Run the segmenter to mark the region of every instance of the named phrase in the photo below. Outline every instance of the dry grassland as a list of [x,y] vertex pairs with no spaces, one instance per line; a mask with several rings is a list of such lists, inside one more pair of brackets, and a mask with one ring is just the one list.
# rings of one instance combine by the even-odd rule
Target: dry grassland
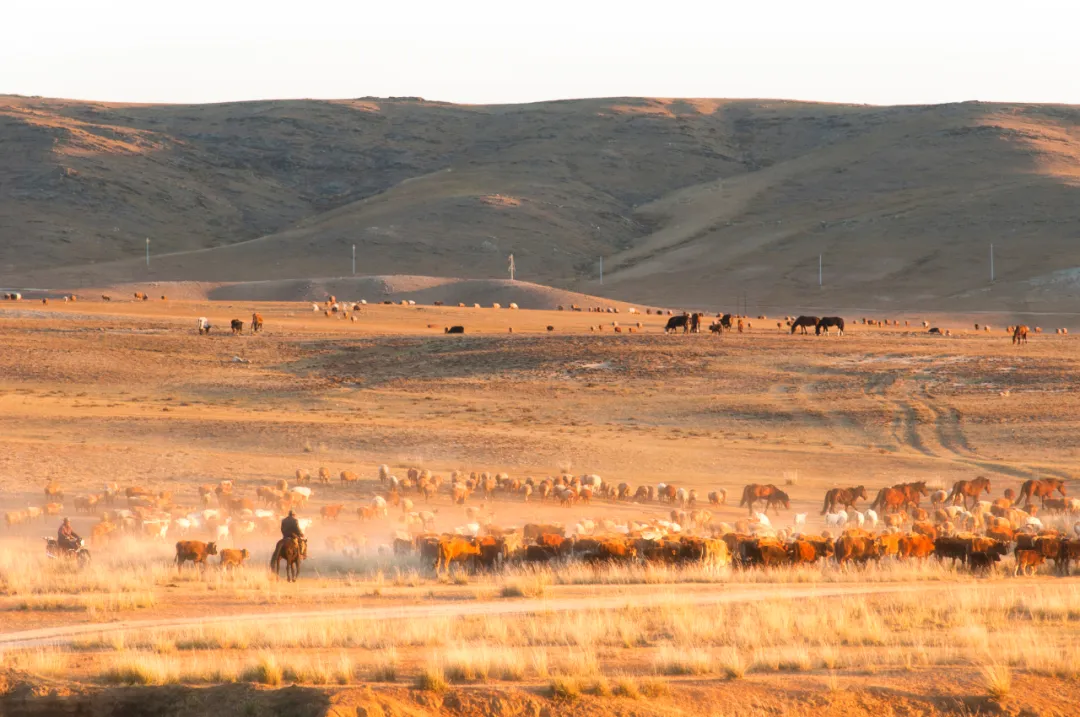
[[[903,480],[926,480],[936,487],[981,474],[992,478],[994,496],[1032,476],[1063,477],[1074,494],[1077,363],[1071,337],[1039,335],[1017,350],[1003,334],[965,331],[966,318],[935,319],[957,336],[934,339],[918,332],[854,327],[844,339],[790,336],[760,325],[743,335],[664,336],[654,316],[367,306],[353,323],[312,314],[310,305],[117,301],[56,307],[0,306],[0,512],[43,505],[46,481],[65,488],[64,512],[86,536],[97,518],[74,514],[72,499],[112,482],[174,492],[176,502],[201,510],[196,486],[230,479],[244,496],[302,470],[355,471],[357,484],[312,484],[311,554],[295,586],[275,579],[264,569],[276,536],[259,530],[229,540],[253,553],[247,565],[233,573],[175,569],[171,533],[164,540],[129,536],[92,546],[95,561],[84,571],[44,558],[40,536],[54,534],[57,517],[0,529],[1,707],[16,715],[139,702],[175,711],[173,684],[194,713],[272,711],[291,714],[337,714],[377,705],[387,714],[513,714],[555,707],[558,714],[864,714],[872,713],[977,714],[999,710],[1065,714],[1078,696],[1080,588],[1046,568],[1036,579],[1006,578],[1010,563],[982,578],[932,560],[844,569],[830,563],[765,571],[707,567],[604,566],[514,567],[495,575],[433,576],[431,566],[384,549],[403,526],[401,510],[361,523],[355,509],[381,490],[375,466],[502,471],[539,478],[561,471],[600,474],[607,481],[727,490],[728,505],[708,506],[717,522],[746,517],[736,498],[746,482],[776,482],[792,495],[792,509],[771,517],[779,528],[806,512],[809,530],[822,528],[821,501],[825,488],[863,483],[871,490]],[[566,508],[501,494],[469,501],[495,525],[667,518],[669,506],[601,500]],[[194,317],[247,318],[257,307],[268,327],[260,336],[196,336]],[[436,530],[453,531],[469,518],[442,493],[416,510],[433,510]],[[327,537],[363,538],[351,554],[329,553]],[[611,321],[644,325],[640,334],[613,334]],[[319,519],[321,506],[346,505],[339,521]],[[466,336],[444,336],[443,325],[466,324]],[[302,702],[274,687],[304,685]],[[1071,516],[1046,518],[1070,530]]]

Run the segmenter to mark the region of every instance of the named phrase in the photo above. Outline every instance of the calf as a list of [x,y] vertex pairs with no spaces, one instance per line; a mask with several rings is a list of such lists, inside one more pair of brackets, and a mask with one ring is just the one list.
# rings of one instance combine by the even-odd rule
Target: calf
[[1019,549],[1015,551],[1016,567],[1014,575],[1026,574],[1032,577],[1038,567],[1045,563],[1045,558],[1039,551]]
[[324,518],[330,520],[337,520],[340,513],[344,506],[340,504],[332,505],[323,506],[320,510],[320,515]]
[[234,569],[243,565],[244,561],[248,558],[249,554],[248,549],[222,549],[220,552],[220,569]]

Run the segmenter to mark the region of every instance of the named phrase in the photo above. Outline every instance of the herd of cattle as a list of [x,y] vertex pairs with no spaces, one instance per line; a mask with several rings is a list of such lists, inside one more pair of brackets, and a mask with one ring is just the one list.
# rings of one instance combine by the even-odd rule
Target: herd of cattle
[[[730,523],[714,521],[713,511],[726,504],[725,490],[708,491],[706,507],[695,490],[665,484],[636,486],[608,483],[596,475],[557,475],[540,480],[512,478],[505,473],[452,471],[447,481],[428,470],[412,468],[400,479],[384,464],[363,488],[374,488],[374,494],[354,505],[327,503],[318,508],[318,526],[326,532],[336,529],[341,518],[353,513],[361,523],[380,519],[394,522],[389,542],[378,544],[378,553],[416,556],[438,573],[455,564],[469,570],[495,570],[507,566],[566,562],[731,565],[742,568],[833,562],[842,565],[892,558],[903,560],[937,558],[959,562],[974,570],[988,570],[1005,555],[1014,554],[1016,572],[1030,572],[1047,560],[1055,561],[1059,572],[1068,574],[1070,563],[1080,559],[1080,522],[1069,533],[1068,522],[1080,516],[1080,499],[1067,498],[1064,483],[1057,479],[1028,480],[1017,491],[1007,489],[1001,498],[989,501],[990,481],[985,478],[957,482],[952,489],[931,491],[923,481],[882,488],[863,511],[857,504],[870,499],[864,486],[828,490],[823,505],[824,530],[807,532],[807,513],[794,513],[788,526],[774,526],[769,514],[790,508],[790,497],[774,485],[751,484],[744,488],[740,504],[749,514]],[[223,567],[242,565],[251,553],[237,545],[257,535],[276,536],[281,518],[291,510],[305,513],[316,483],[318,490],[356,499],[361,478],[347,469],[334,475],[324,467],[314,476],[301,468],[290,481],[280,479],[242,496],[229,480],[197,487],[199,508],[175,502],[172,492],[107,484],[101,493],[74,496],[69,503],[77,513],[98,516],[88,538],[97,546],[121,534],[162,541],[176,537],[176,562],[204,565],[210,555],[218,555]],[[637,520],[579,519],[566,526],[559,523],[529,523],[520,528],[498,526],[494,520],[494,501],[499,497],[571,506],[601,499],[624,504],[664,506],[664,516]],[[45,488],[46,506],[5,513],[7,527],[63,513],[66,499],[61,487],[52,482]],[[434,532],[438,511],[416,506],[443,498],[460,507],[465,522],[449,531]],[[357,556],[367,551],[367,537],[336,532],[325,536],[326,551]],[[317,519],[301,517],[299,526],[306,532]],[[473,494],[483,497],[483,505],[467,504]]]

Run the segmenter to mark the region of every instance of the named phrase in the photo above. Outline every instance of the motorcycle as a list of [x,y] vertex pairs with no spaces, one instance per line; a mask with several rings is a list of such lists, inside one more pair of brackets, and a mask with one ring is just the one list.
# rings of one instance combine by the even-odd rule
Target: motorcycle
[[62,548],[56,539],[47,537],[45,546],[46,554],[49,558],[58,559],[75,560],[79,568],[84,568],[90,564],[91,560],[91,555],[89,550],[85,546],[85,541],[81,538],[78,539],[77,547],[73,549]]

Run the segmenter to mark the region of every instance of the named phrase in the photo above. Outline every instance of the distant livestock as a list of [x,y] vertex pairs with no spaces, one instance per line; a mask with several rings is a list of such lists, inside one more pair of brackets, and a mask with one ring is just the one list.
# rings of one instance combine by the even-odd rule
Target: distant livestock
[[830,335],[833,328],[837,330],[838,335],[844,336],[845,324],[844,319],[840,317],[822,317],[817,323],[815,327],[815,334],[819,335],[824,331],[825,335]]
[[243,335],[244,323],[241,319],[232,319],[231,322],[231,330],[233,335]]
[[790,334],[794,334],[799,329],[803,335],[808,333],[807,329],[813,327],[816,331],[820,318],[815,316],[800,316],[792,322]]
[[464,334],[465,330],[463,326],[459,325],[455,326],[444,327],[444,333],[449,334]]

